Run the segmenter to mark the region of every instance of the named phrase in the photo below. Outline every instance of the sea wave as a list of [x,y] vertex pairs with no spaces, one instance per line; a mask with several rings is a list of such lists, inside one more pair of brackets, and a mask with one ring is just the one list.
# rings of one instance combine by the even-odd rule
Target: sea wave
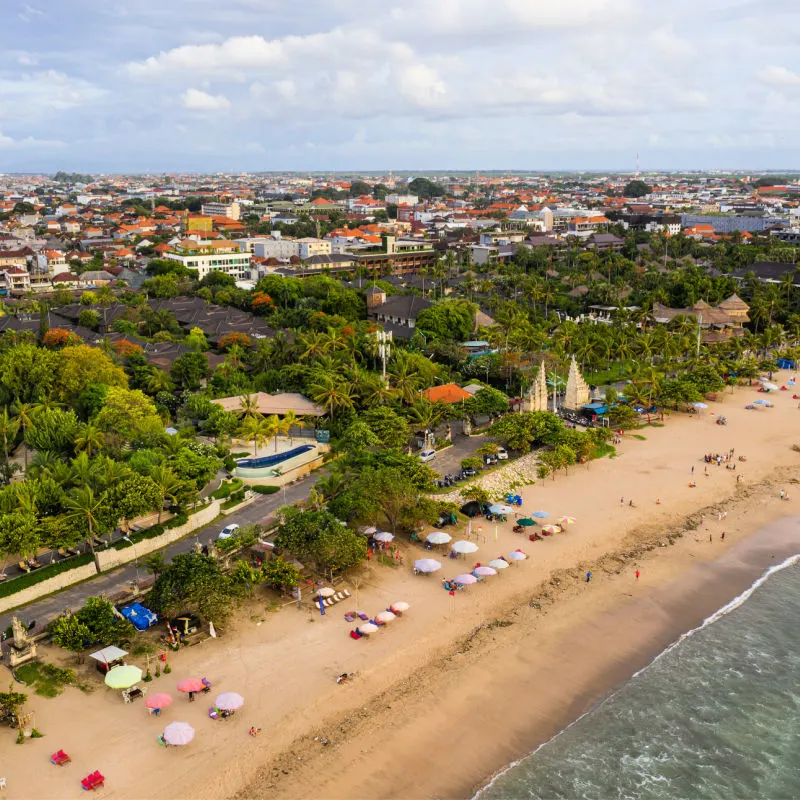
[[[773,576],[785,569],[800,563],[800,554],[796,554],[787,558],[782,562],[769,568],[745,590],[724,606],[705,619],[701,624],[684,633],[653,658],[648,664],[633,674],[629,680],[637,677],[643,673],[655,663],[677,647],[683,642],[705,628],[720,620],[741,606],[753,595],[755,591],[765,583]],[[541,749],[554,741],[579,722],[587,715],[613,698],[622,687],[611,692],[598,703],[594,705],[551,738],[543,742],[528,754],[508,764],[494,775],[489,782],[474,795],[473,800],[477,800],[501,778],[520,765],[520,763],[534,755]]]

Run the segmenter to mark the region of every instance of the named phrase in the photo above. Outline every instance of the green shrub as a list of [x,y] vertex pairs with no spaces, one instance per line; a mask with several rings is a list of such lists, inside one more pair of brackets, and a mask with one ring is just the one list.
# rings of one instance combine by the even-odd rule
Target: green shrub
[[73,569],[91,563],[93,559],[92,553],[86,553],[39,569],[35,571],[4,582],[0,586],[0,597],[6,597],[45,580]]
[[253,491],[259,494],[266,495],[277,493],[281,488],[276,486],[258,485],[254,485],[249,487]]
[[234,460],[233,456],[229,456],[224,459],[223,464],[225,468],[228,472],[233,472],[236,466],[235,460]]

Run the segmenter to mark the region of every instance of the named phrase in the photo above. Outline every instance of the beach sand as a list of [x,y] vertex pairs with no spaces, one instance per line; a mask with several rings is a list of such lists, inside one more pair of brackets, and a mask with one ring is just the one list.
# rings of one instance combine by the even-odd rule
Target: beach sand
[[[472,526],[480,551],[466,560],[448,561],[436,576],[413,576],[408,564],[425,551],[406,545],[406,566],[396,569],[373,563],[365,570],[357,604],[372,615],[398,599],[410,602],[410,611],[367,640],[353,641],[341,614],[355,603],[339,604],[325,614],[292,608],[269,614],[263,602],[249,604],[223,636],[174,655],[172,675],[152,681],[149,691],[171,691],[177,700],[157,720],[147,715],[141,702],[123,706],[118,694],[101,686],[88,696],[72,688],[55,700],[32,697],[29,705],[45,738],[15,746],[12,732],[0,735],[0,774],[8,777],[8,797],[66,798],[82,796],[79,779],[99,768],[108,779],[102,794],[118,798],[261,797],[389,798],[468,797],[495,771],[556,733],[678,637],[746,588],[765,568],[800,550],[794,482],[800,477],[800,453],[793,451],[800,414],[790,392],[772,393],[776,408],[747,412],[743,405],[756,397],[754,389],[741,388],[725,395],[698,419],[674,413],[663,427],[640,431],[646,442],[626,435],[617,458],[595,462],[524,489],[524,509],[574,515],[578,521],[566,534],[531,543],[505,525]],[[520,546],[531,558],[450,598],[439,578],[450,577]],[[217,690],[236,690],[245,696],[246,707],[229,721],[213,722],[205,714]],[[159,748],[155,736],[172,720],[186,720],[198,729],[194,742],[184,748]],[[190,675],[207,675],[214,685],[211,696],[190,704],[174,690],[175,682]],[[729,451],[748,456],[735,472],[711,465],[705,478],[702,453]],[[50,767],[47,755],[63,747],[74,759],[69,768]],[[353,681],[337,687],[334,678],[341,672],[357,672]],[[712,413],[724,411],[730,424],[717,427]],[[264,729],[257,739],[246,735],[251,724]],[[794,500],[781,502],[779,489],[788,489]],[[697,488],[688,488],[692,465]]]

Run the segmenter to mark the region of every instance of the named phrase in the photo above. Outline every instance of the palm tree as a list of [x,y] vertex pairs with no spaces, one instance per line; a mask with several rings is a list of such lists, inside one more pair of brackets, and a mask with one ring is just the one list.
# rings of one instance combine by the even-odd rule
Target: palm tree
[[162,391],[171,391],[174,387],[173,382],[168,374],[162,370],[158,369],[148,378],[146,387],[147,391],[153,396]]
[[302,427],[301,420],[293,410],[289,410],[283,417],[280,423],[280,432],[284,435],[289,437],[290,441],[290,448],[293,444],[293,439],[291,435],[292,428],[299,425]]
[[310,387],[310,393],[313,401],[319,405],[329,414],[332,422],[336,412],[353,408],[353,393],[352,386],[329,374],[322,374]]
[[105,442],[105,434],[92,423],[87,423],[82,425],[74,441],[76,451],[79,452],[85,451],[89,458],[101,450]]
[[23,433],[24,461],[25,471],[27,474],[28,462],[28,455],[27,432],[33,423],[35,418],[34,404],[29,403],[18,403],[13,408],[15,416],[18,421]]
[[254,395],[245,395],[240,397],[240,406],[239,413],[243,414],[244,418],[260,416],[260,412],[258,410],[258,396]]
[[13,441],[20,427],[20,422],[18,418],[13,418],[8,414],[8,410],[5,406],[0,413],[0,436],[2,436],[3,455],[4,459],[3,464],[3,473],[2,478],[5,483],[9,483],[11,476],[11,469],[9,465],[9,446]]
[[262,416],[245,416],[239,433],[248,440],[253,442],[254,448],[254,456],[257,456],[259,445],[263,445],[267,440],[273,436],[271,424]]
[[66,511],[64,517],[66,521],[82,524],[86,524],[88,531],[87,541],[91,551],[94,556],[94,532],[99,526],[102,512],[106,510],[106,506],[102,497],[96,497],[90,486],[75,488],[63,501],[63,506]]
[[418,395],[418,391],[421,381],[421,377],[418,372],[404,361],[399,361],[388,374],[393,387],[404,402],[411,403]]
[[150,472],[151,479],[155,482],[159,489],[161,496],[161,501],[158,508],[158,518],[157,522],[160,524],[164,503],[168,499],[174,503],[178,503],[178,499],[186,490],[186,484],[165,464],[158,464]]

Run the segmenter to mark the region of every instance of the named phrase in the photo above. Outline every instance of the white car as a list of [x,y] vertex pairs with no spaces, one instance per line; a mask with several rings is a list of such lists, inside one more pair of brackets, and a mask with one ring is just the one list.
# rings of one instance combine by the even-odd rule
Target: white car
[[234,534],[236,530],[240,527],[238,524],[232,523],[224,528],[218,535],[216,540],[223,540],[231,538]]
[[500,447],[497,452],[496,455],[499,460],[508,460],[509,457],[506,448]]
[[432,461],[435,457],[436,451],[432,449],[427,449],[422,451],[419,455],[419,459],[424,463]]

